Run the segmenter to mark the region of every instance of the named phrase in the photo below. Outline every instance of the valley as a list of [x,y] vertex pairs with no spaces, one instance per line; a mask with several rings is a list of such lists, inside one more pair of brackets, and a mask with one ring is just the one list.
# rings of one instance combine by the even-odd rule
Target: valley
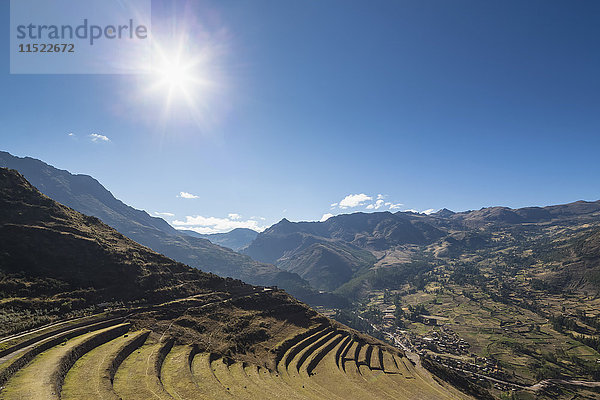
[[109,398],[113,399],[236,398],[264,398],[265,393],[277,398],[312,399],[328,398],[411,399],[465,399],[472,398],[408,359],[403,351],[321,315],[276,287],[253,286],[231,278],[223,278],[183,265],[134,242],[95,218],[81,214],[43,195],[16,171],[2,168],[0,172],[0,288],[2,295],[0,310],[5,317],[0,354],[0,399],[78,399]]
[[[314,316],[320,325],[327,316],[355,330],[350,335],[372,335],[411,360],[411,364],[477,398],[569,398],[574,395],[591,399],[597,397],[595,382],[600,381],[600,201],[512,210],[500,207],[457,213],[445,209],[429,215],[406,212],[358,213],[331,217],[325,222],[291,222],[285,219],[255,237],[250,231],[219,235],[217,240],[239,242],[244,255],[183,233],[162,233],[165,222],[113,200],[109,204],[122,215],[116,220],[97,212],[134,237],[128,227],[144,225],[143,232],[155,232],[156,248],[163,249],[161,241],[202,243],[201,257],[196,260],[225,275],[261,282],[267,289],[191,269],[152,252],[112,230],[96,218],[82,216],[69,209],[46,205],[46,210],[61,210],[58,217],[24,210],[30,222],[13,224],[18,203],[6,203],[11,212],[4,214],[4,249],[18,249],[18,260],[5,251],[0,289],[3,295],[0,311],[3,336],[67,319],[76,320],[107,311],[123,313],[130,332],[149,332],[155,351],[162,348],[161,340],[174,334],[180,339],[173,345],[179,357],[190,358],[195,347],[208,354],[208,364],[226,355],[228,369],[233,361],[285,376],[272,352],[279,340],[289,340],[301,331],[282,322],[286,317],[264,320],[242,304],[274,296],[287,302],[291,299],[281,288],[309,301],[323,317]],[[102,254],[90,244],[98,239],[112,260],[141,266],[133,273],[119,267],[81,273]],[[13,159],[32,175],[53,176],[77,182],[77,177],[30,159]],[[342,348],[348,334],[341,333],[320,344],[329,351]],[[26,256],[16,238],[24,236],[36,243],[46,243]],[[70,189],[67,199],[75,204],[85,191]],[[235,305],[235,312],[221,310],[209,318],[204,311]],[[66,265],[57,257],[56,249],[67,255],[78,249]],[[0,341],[0,350],[13,347],[14,340]],[[64,197],[65,184],[49,191]],[[52,180],[38,180],[46,189]],[[299,324],[310,331],[312,323]],[[31,265],[27,274],[22,265]],[[128,279],[112,279],[130,274]],[[273,329],[279,333],[270,339]],[[254,273],[263,269],[267,275]]]

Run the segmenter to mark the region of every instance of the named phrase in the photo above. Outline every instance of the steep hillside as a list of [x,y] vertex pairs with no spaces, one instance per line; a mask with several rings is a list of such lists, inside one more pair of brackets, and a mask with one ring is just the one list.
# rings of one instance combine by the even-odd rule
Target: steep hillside
[[560,262],[555,262],[552,269],[548,269],[537,276],[540,280],[546,284],[549,290],[556,292],[561,291],[573,291],[600,294],[600,227],[589,230],[585,230],[582,234],[576,235],[571,239],[567,239],[561,242],[552,252],[553,258]]
[[161,255],[129,239],[103,223],[95,217],[86,216],[58,203],[42,194],[15,171],[2,168],[0,174],[0,270],[1,275],[0,286],[4,308],[24,308],[37,302],[31,299],[51,296],[51,300],[39,302],[49,306],[70,309],[83,308],[99,302],[128,301],[155,301],[184,296],[225,287],[226,281],[214,275],[195,270]]
[[272,265],[257,263],[249,257],[212,243],[208,240],[183,234],[173,228],[162,219],[150,216],[146,212],[135,209],[118,200],[95,179],[85,175],[74,175],[66,171],[57,169],[36,159],[15,157],[5,152],[0,152],[0,167],[6,167],[18,170],[37,188],[49,197],[82,213],[99,218],[105,223],[133,240],[173,259],[207,272],[212,272],[221,276],[230,277],[265,286],[277,285],[286,289],[291,293],[307,301],[317,301],[318,297],[311,290],[308,283],[295,274],[283,271]]
[[[446,383],[436,380],[423,368],[412,363],[403,352],[324,317],[281,291],[258,287],[204,273],[174,261],[134,242],[93,217],[83,215],[44,196],[15,171],[0,168],[0,276],[2,333],[18,333],[0,338],[0,399],[89,399],[102,398],[132,400],[188,398],[193,399],[261,399],[267,397],[303,399],[337,398],[404,399],[463,399],[470,398]],[[23,331],[45,322],[55,322],[33,330]],[[92,315],[73,319],[65,318],[85,314]],[[110,311],[96,313],[105,307]]]

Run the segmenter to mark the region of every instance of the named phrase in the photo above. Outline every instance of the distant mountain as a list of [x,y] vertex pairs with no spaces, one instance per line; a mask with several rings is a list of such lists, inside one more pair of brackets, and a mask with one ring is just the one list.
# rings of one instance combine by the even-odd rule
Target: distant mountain
[[292,294],[306,301],[314,301],[313,293],[307,282],[294,273],[284,271],[274,266],[257,262],[246,256],[212,243],[208,240],[189,236],[181,233],[159,218],[153,217],[144,211],[135,209],[118,200],[95,179],[86,175],[74,175],[67,171],[55,168],[37,159],[16,157],[6,152],[0,152],[0,167],[7,167],[19,171],[30,182],[43,193],[53,199],[84,214],[94,216],[133,240],[173,259],[207,272],[212,272],[221,276],[240,279],[248,283],[266,286],[276,285],[286,289]]
[[557,223],[564,224],[577,223],[581,221],[593,219],[600,216],[600,201],[591,202],[583,201],[579,201],[568,204],[548,206],[544,207],[528,207],[517,209],[513,209],[506,207],[493,207],[483,208],[479,210],[454,213],[445,210],[423,217],[430,222],[437,226],[440,222],[444,226],[449,226],[460,229],[475,229],[485,227],[497,226],[497,227],[523,224],[540,223]]
[[293,223],[285,219],[274,225],[259,235],[243,252],[257,260],[272,263],[286,270],[297,273],[318,289],[333,290],[372,267],[377,261],[377,257],[372,253],[406,244],[426,244],[443,236],[443,231],[417,218],[410,218],[403,214],[385,213],[358,213],[333,217],[324,222],[305,222]]
[[215,244],[238,251],[246,247],[255,239],[258,234],[256,231],[246,228],[237,228],[227,233],[205,234],[201,234],[191,230],[178,230],[182,233],[194,237],[206,239]]

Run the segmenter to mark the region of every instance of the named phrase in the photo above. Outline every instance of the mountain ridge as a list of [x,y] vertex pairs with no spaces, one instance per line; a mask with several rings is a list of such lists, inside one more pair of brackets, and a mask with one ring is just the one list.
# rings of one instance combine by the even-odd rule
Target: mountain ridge
[[388,211],[368,213],[361,212],[337,215],[321,222],[291,222],[285,218],[257,235],[256,239],[241,252],[257,260],[274,264],[283,269],[295,272],[318,288],[332,291],[369,270],[381,265],[392,265],[398,262],[395,253],[403,253],[405,258],[431,246],[437,247],[436,254],[454,254],[468,249],[483,248],[493,239],[485,230],[498,230],[549,224],[564,226],[600,220],[600,202],[577,201],[571,203],[541,207],[527,207],[516,209],[498,206],[460,212],[455,212],[445,209],[429,215],[407,212],[392,213]]

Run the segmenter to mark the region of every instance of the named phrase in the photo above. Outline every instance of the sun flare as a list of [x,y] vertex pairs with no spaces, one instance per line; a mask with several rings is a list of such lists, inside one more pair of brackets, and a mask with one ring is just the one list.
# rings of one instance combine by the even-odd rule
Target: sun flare
[[181,39],[172,43],[159,44],[155,42],[153,48],[152,67],[148,86],[153,98],[163,102],[163,117],[168,118],[172,111],[186,109],[196,118],[202,118],[209,98],[214,95],[215,80],[211,73],[210,62],[211,58],[205,49],[192,48],[188,40]]
[[182,60],[180,55],[175,58],[171,59],[166,57],[160,61],[154,70],[155,77],[157,86],[166,88],[170,91],[178,90],[181,91],[192,90],[197,80],[196,76],[198,72],[194,71],[193,64],[189,61]]
[[175,35],[159,38],[153,37],[151,59],[147,64],[145,77],[140,81],[141,85],[138,94],[144,102],[153,107],[152,119],[158,121],[160,125],[165,126],[173,122],[180,124],[194,123],[204,132],[220,119],[224,108],[224,99],[227,95],[226,77],[224,73],[227,69],[224,63],[227,51],[227,41],[204,34],[198,34],[193,37],[189,35]]

